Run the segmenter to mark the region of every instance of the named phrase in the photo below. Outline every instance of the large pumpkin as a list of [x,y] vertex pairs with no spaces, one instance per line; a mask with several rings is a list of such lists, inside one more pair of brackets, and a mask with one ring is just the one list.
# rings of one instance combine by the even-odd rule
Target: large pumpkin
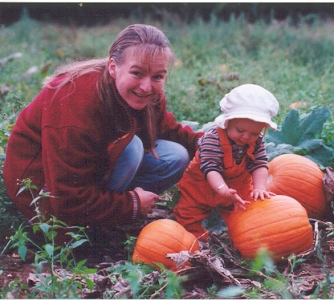
[[294,154],[284,154],[274,158],[274,159],[269,162],[269,174],[267,186],[267,190],[277,194],[290,196],[300,202],[307,211],[309,218],[321,219],[326,217],[330,209],[326,200],[323,178],[324,174],[320,169],[316,163],[306,157]]
[[143,228],[138,237],[133,254],[133,262],[141,262],[154,265],[156,266],[155,262],[161,263],[168,269],[175,271],[177,268],[173,260],[165,258],[165,254],[178,253],[185,250],[193,253],[197,250],[199,250],[199,244],[195,236],[189,232],[180,224],[175,221],[168,219],[160,219],[150,223]]
[[228,230],[228,234],[235,249],[239,250],[242,257],[247,260],[254,260],[257,254],[260,249],[266,249],[275,262],[292,254],[298,254],[311,248],[313,241],[313,236],[312,227],[308,219],[306,211],[299,202],[292,198],[287,196],[276,195],[269,199],[253,201],[246,205],[246,210],[239,209],[236,211],[232,211],[224,217]]

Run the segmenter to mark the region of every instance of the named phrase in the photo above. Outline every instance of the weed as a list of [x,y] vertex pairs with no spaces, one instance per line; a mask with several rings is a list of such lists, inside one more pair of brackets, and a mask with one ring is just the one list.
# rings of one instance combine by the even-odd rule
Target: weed
[[132,254],[134,250],[137,239],[137,237],[131,236],[127,234],[126,233],[127,238],[125,242],[124,241],[125,248],[128,252],[128,260],[131,260],[132,258]]
[[[12,235],[2,253],[9,247],[16,248],[20,257],[24,260],[26,259],[28,250],[34,254],[34,265],[36,269],[36,277],[38,278],[32,291],[37,298],[79,298],[78,290],[82,290],[83,286],[81,282],[77,280],[76,276],[83,280],[88,288],[92,290],[94,286],[93,280],[89,279],[88,274],[95,273],[97,269],[89,269],[84,265],[85,261],[76,262],[73,254],[73,250],[88,241],[83,228],[77,226],[69,227],[63,222],[52,216],[50,219],[46,220],[44,215],[39,210],[38,202],[47,197],[51,197],[48,193],[40,192],[38,196],[34,198],[33,191],[37,189],[30,179],[25,179],[18,183],[22,186],[18,193],[28,189],[33,198],[31,205],[35,206],[36,215],[33,221],[32,229],[34,234],[43,235],[43,240],[42,245],[38,242],[30,238],[25,224],[21,224],[13,236]],[[66,234],[70,237],[70,241],[61,246],[56,244],[56,236],[60,230],[67,230]],[[68,276],[69,269],[74,276]],[[43,273],[44,269],[47,272]]]
[[[2,177],[0,173],[0,245],[4,245],[8,239],[11,234],[15,233],[18,227],[26,219],[22,215],[17,209],[13,203],[9,198],[7,194],[4,186],[4,182]],[[0,169],[2,169],[3,161],[1,158],[1,152],[0,154]]]
[[113,292],[108,291],[105,296],[108,296],[112,298],[125,298],[146,299],[150,298],[171,299],[179,299],[181,295],[182,289],[181,287],[182,277],[177,276],[174,272],[167,270],[162,264],[158,263],[157,264],[161,270],[159,273],[156,268],[151,265],[139,263],[134,265],[130,262],[123,262],[119,266],[110,268],[109,272],[111,272],[112,280],[121,283],[122,283],[123,289],[118,289]]
[[260,294],[264,292],[268,294],[272,294],[276,297],[280,297],[284,299],[291,299],[294,293],[293,288],[288,281],[287,277],[280,273],[273,261],[271,259],[267,251],[263,249],[259,251],[256,257],[254,262],[251,263],[250,275],[252,278],[260,281],[263,288],[255,288],[249,292],[251,298],[263,298],[263,295]]

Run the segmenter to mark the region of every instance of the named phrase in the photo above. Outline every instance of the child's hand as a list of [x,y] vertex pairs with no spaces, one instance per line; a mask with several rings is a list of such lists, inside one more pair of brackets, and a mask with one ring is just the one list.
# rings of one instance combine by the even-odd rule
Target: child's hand
[[276,194],[272,192],[269,192],[264,189],[256,188],[258,189],[254,189],[250,194],[251,198],[253,198],[255,202],[259,197],[262,201],[263,200],[266,198],[270,198],[270,196],[275,196]]
[[232,202],[233,202],[235,211],[237,211],[238,207],[239,207],[244,210],[246,210],[246,207],[243,205],[251,202],[244,200],[238,195],[236,190],[230,188],[226,188],[224,192],[224,198]]

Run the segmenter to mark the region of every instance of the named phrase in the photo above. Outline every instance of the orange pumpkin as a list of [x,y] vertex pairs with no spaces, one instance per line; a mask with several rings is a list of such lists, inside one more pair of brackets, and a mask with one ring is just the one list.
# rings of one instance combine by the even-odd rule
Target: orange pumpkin
[[311,248],[313,241],[313,234],[312,227],[308,219],[307,212],[298,201],[288,196],[276,195],[269,199],[253,201],[246,205],[246,210],[239,209],[231,212],[224,217],[228,230],[228,234],[235,249],[239,250],[242,257],[247,260],[254,260],[257,254],[260,249],[266,249],[273,260],[277,261],[292,254],[298,254]]
[[286,195],[295,199],[300,202],[307,211],[309,218],[321,219],[326,217],[326,216],[330,210],[326,199],[323,178],[324,174],[320,169],[316,163],[306,157],[294,154],[284,154],[274,158],[274,159],[269,162],[269,176],[267,186],[267,190],[280,195]]
[[168,219],[160,219],[150,223],[143,228],[138,237],[133,254],[133,263],[142,262],[147,264],[151,264],[156,266],[155,262],[161,263],[168,269],[174,271],[178,270],[173,260],[165,258],[166,254],[178,253],[184,250],[193,253],[200,248],[197,239],[193,234],[189,232],[180,224],[175,221]]

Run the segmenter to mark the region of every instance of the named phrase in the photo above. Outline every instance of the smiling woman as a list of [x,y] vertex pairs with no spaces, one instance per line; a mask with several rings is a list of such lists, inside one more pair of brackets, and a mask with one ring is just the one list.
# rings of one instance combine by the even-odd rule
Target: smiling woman
[[45,86],[39,94],[21,113],[12,131],[8,144],[3,174],[6,187],[11,198],[21,212],[31,221],[35,215],[35,208],[30,205],[32,198],[28,192],[17,194],[19,187],[16,181],[30,178],[37,189],[49,192],[52,197],[45,199],[39,208],[46,218],[52,215],[70,225],[109,227],[124,223],[129,223],[138,218],[147,216],[154,206],[159,194],[176,183],[181,177],[196,149],[196,142],[203,133],[194,133],[190,127],[184,127],[175,121],[174,116],[166,110],[166,99],[163,91],[168,69],[175,58],[168,40],[160,30],[152,26],[136,24],[129,26],[120,32],[111,46],[109,57],[81,62],[60,68],[54,75],[45,82]]
[[168,66],[168,55],[172,55],[172,53],[167,54],[163,53],[150,57],[145,50],[139,51],[134,47],[131,47],[126,53],[126,58],[124,63],[118,66],[112,57],[109,61],[109,71],[110,75],[115,81],[117,90],[130,107],[137,110],[141,110],[149,103],[155,99],[162,91],[165,84]]

